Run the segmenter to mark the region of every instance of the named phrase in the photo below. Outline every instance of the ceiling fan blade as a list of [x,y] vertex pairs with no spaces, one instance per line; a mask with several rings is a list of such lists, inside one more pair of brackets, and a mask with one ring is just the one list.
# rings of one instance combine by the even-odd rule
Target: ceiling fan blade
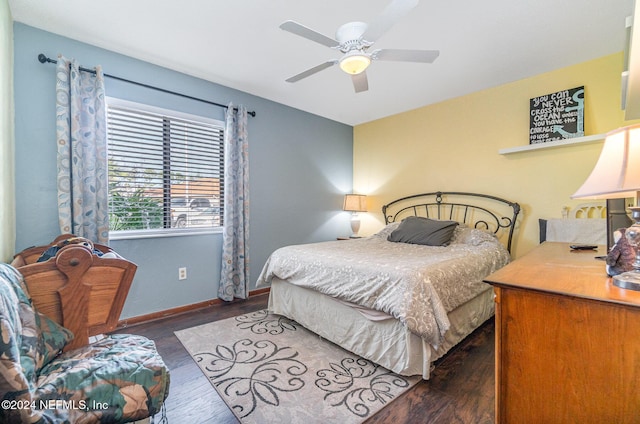
[[416,50],[394,49],[382,49],[374,51],[371,55],[373,60],[400,61],[411,62],[432,63],[439,55],[439,50]]
[[337,47],[339,44],[339,42],[314,30],[313,30],[294,21],[289,20],[280,25],[280,28],[284,30],[305,38],[318,43],[322,44],[329,47]]
[[375,18],[368,26],[362,37],[366,41],[374,42],[388,30],[406,14],[418,5],[419,0],[393,0],[383,11],[380,15]]
[[354,87],[356,93],[358,93],[369,90],[368,89],[368,79],[366,73],[366,71],[364,71],[358,74],[352,75],[352,80]]
[[332,66],[338,63],[338,60],[331,60],[316,66],[285,80],[288,82],[293,83],[310,76]]

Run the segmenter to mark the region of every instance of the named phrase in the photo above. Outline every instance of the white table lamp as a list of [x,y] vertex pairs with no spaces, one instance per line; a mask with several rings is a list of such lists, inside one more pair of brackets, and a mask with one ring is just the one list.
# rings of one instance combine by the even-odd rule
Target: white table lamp
[[360,226],[360,220],[357,212],[367,212],[366,203],[366,196],[357,194],[346,194],[344,198],[343,210],[352,212],[351,225],[352,233],[351,238],[358,238],[358,233]]

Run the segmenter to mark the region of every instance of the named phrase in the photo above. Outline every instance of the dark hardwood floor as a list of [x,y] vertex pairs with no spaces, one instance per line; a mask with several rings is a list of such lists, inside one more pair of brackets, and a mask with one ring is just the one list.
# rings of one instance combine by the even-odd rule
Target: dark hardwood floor
[[[444,423],[494,423],[494,323],[491,319],[437,363],[429,381],[422,381],[368,420],[366,424],[381,423]],[[116,332],[143,335],[155,341],[157,348],[171,372],[170,393],[166,402],[167,419],[170,424],[195,423],[209,423],[222,424],[239,422],[223,401],[175,336],[174,331],[266,308],[268,295],[260,294],[245,300],[210,307],[124,328]]]

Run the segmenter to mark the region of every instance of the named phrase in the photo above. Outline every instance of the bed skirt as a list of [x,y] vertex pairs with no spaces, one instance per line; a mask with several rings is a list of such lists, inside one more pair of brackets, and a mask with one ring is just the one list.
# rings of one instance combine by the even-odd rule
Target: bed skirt
[[343,302],[309,289],[297,286],[276,278],[272,278],[268,308],[270,312],[285,316],[296,321],[320,336],[360,356],[370,360],[398,374],[407,376],[420,375],[428,381],[432,363],[441,357],[493,315],[495,308],[493,291],[490,286],[476,297],[447,314],[452,325],[445,335],[445,341],[436,349],[410,331],[397,320],[389,316],[385,319],[377,314],[375,320],[368,318],[366,313]]

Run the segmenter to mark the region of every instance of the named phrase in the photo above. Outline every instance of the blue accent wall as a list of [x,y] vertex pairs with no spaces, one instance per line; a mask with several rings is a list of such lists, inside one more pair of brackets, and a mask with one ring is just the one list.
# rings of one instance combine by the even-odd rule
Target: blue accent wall
[[[83,67],[102,66],[105,73],[224,104],[243,104],[258,114],[249,120],[250,200],[250,290],[254,288],[256,279],[270,252],[284,245],[323,241],[350,233],[349,214],[341,211],[343,194],[352,188],[353,162],[353,131],[352,127],[216,84],[18,23],[14,23],[15,150],[16,186],[16,252],[30,246],[48,243],[59,234],[57,213],[55,107],[55,64],[39,64],[37,57],[40,52],[54,59],[59,53],[68,58],[76,58]],[[178,236],[128,240],[113,240],[110,246],[139,266],[125,305],[121,318],[140,316],[216,298],[220,272],[222,234]],[[200,114],[224,120],[224,109],[107,78],[105,91],[109,96],[189,113]],[[188,267],[188,280],[178,281],[178,267]]]

